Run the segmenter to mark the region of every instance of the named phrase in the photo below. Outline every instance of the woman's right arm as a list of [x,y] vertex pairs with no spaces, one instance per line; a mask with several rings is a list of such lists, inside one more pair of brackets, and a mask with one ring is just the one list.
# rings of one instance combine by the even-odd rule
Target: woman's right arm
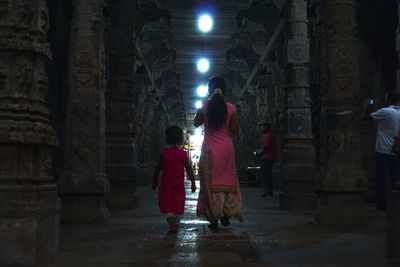
[[203,109],[199,109],[196,114],[195,118],[194,119],[194,126],[197,127],[198,127],[204,123],[204,118]]
[[237,112],[236,111],[232,114],[229,124],[229,128],[231,133],[233,134],[237,134],[239,130],[239,125]]

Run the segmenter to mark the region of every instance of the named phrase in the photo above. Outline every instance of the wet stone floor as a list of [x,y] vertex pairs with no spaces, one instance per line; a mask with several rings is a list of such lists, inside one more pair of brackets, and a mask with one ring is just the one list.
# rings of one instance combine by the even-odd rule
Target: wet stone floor
[[148,187],[139,187],[140,208],[130,211],[113,212],[107,225],[61,225],[59,253],[44,266],[47,267],[120,267],[143,266],[253,266],[282,267],[381,267],[385,266],[385,214],[371,210],[368,226],[354,231],[342,231],[314,223],[312,212],[291,212],[278,209],[279,196],[261,198],[262,189],[255,187],[242,187],[244,222],[232,221],[231,225],[216,232],[208,229],[206,220],[195,216],[197,193],[191,193],[187,183],[187,199],[185,213],[181,220],[178,234],[169,234],[165,216],[159,212],[157,204],[157,194]]

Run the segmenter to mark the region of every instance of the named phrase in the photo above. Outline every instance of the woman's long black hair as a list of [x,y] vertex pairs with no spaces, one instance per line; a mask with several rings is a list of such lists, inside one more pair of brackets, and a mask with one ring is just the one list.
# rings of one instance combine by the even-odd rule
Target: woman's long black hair
[[[226,103],[224,97],[226,90],[226,83],[222,77],[217,76],[210,79],[208,85],[208,90],[211,97],[210,98],[207,105],[207,114],[206,114],[208,121],[208,126],[212,129],[218,129],[222,127],[225,121],[227,114],[227,110]],[[220,89],[223,94],[215,93],[215,89]]]

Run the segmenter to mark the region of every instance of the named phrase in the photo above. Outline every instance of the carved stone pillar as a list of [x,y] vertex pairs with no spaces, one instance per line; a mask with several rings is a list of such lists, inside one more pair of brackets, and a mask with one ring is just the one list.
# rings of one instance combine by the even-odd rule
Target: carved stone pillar
[[61,219],[65,221],[72,221],[92,223],[102,223],[108,218],[108,211],[105,207],[105,195],[109,189],[109,184],[105,174],[105,112],[104,89],[104,54],[103,31],[103,0],[74,0],[71,28],[69,75],[69,97],[67,105],[66,128],[65,147],[63,173],[59,181],[59,188],[62,199],[62,206]]
[[109,42],[108,53],[110,74],[106,92],[106,108],[107,112],[106,123],[106,166],[107,176],[110,181],[110,192],[107,197],[107,206],[110,208],[119,208],[130,209],[137,206],[136,180],[137,156],[136,157],[135,105],[134,79],[135,51],[135,12],[135,1],[118,1],[111,5],[111,32]]
[[50,159],[50,152],[56,141],[53,130],[50,126],[46,100],[48,85],[48,79],[45,69],[46,62],[50,59],[50,50],[47,41],[47,33],[49,25],[48,12],[45,0],[26,1],[2,0],[0,4],[0,263],[15,266],[31,266],[38,265],[44,259],[56,252],[58,245],[58,208],[57,189],[54,179],[49,175]]
[[283,178],[281,186],[280,203],[280,207],[284,209],[305,210],[315,208],[316,197],[314,188],[315,166],[315,151],[313,143],[313,139],[311,117],[311,110],[309,76],[309,45],[308,30],[307,7],[307,1],[303,0],[292,0],[288,2],[287,11],[288,24],[287,29],[287,47],[286,98],[286,121],[287,125],[283,148],[283,160],[282,164]]
[[391,201],[389,206],[388,204],[387,219],[387,241],[386,245],[388,258],[390,267],[395,266],[400,266],[400,184],[396,184],[391,196]]
[[360,85],[358,56],[357,51],[357,27],[355,21],[355,0],[323,0],[319,12],[319,22],[322,26],[322,50],[323,76],[321,102],[321,159],[322,169],[319,184],[320,197],[317,212],[317,220],[322,223],[339,226],[357,226],[365,222],[365,210],[363,204],[363,195],[367,188],[367,179],[361,168],[360,149],[359,109],[357,103],[361,102],[358,97]]
[[[390,199],[390,204],[388,205],[387,218],[387,226],[386,243],[388,262],[388,266],[391,267],[400,266],[400,183],[397,183],[394,187]],[[397,30],[397,50],[400,58],[400,16]],[[397,71],[397,83],[396,90],[400,92],[400,68]],[[398,14],[400,15],[400,1],[398,1]]]
[[[400,61],[400,0],[396,1],[398,2],[398,25],[396,35],[396,50],[398,54],[399,59]],[[397,80],[396,89],[399,93],[400,91],[400,66],[397,70]]]

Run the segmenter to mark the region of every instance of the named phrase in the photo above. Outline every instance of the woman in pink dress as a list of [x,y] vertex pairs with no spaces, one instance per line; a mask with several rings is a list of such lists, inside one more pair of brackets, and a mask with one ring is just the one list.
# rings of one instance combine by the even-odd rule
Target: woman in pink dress
[[169,147],[162,149],[160,157],[154,171],[153,182],[152,187],[155,191],[159,184],[159,175],[162,170],[162,174],[159,189],[159,208],[162,213],[166,214],[171,233],[176,233],[178,229],[178,224],[179,218],[184,212],[185,198],[184,175],[184,169],[186,169],[189,178],[191,182],[191,186],[192,192],[195,192],[196,188],[193,171],[186,152],[179,147],[183,141],[183,133],[181,128],[177,126],[171,126],[166,129],[166,140],[169,146]]
[[205,217],[210,223],[209,227],[214,230],[218,229],[218,219],[225,227],[230,224],[229,218],[233,217],[243,222],[243,217],[241,211],[241,195],[238,180],[235,173],[235,165],[234,150],[231,135],[238,133],[238,119],[236,109],[234,105],[225,101],[224,97],[226,86],[224,79],[220,77],[213,77],[208,83],[210,98],[203,102],[203,108],[198,110],[194,120],[194,126],[197,127],[204,124],[205,132],[201,155],[199,164],[200,186],[200,190],[197,208],[197,215]]

